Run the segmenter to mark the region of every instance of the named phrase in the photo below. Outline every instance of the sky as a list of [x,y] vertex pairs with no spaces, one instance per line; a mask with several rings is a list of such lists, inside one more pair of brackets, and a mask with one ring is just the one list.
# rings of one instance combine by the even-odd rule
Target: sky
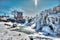
[[21,11],[23,12],[23,15],[27,16],[25,15],[29,16],[33,16],[37,14],[46,9],[52,8],[58,5],[59,3],[60,5],[60,0],[38,0],[37,5],[36,7],[34,0],[0,0],[0,15],[6,15],[4,14],[11,16],[12,16],[14,15],[10,12],[14,10]]

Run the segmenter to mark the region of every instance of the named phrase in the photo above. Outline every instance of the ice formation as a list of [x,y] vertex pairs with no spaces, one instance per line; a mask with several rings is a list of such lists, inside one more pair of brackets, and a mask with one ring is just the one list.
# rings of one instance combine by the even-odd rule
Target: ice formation
[[[56,9],[56,12],[55,11],[53,11],[54,9],[52,10],[53,12],[52,13],[50,12],[51,10],[48,11],[48,10],[46,10],[39,14],[41,14],[36,16],[36,30],[37,32],[41,32],[41,31],[44,32],[44,34],[46,33],[46,34],[50,34],[50,35],[57,35],[57,34],[60,34],[60,30],[58,30],[60,28],[60,16],[59,16],[60,15],[60,11]],[[60,6],[57,6],[56,8],[60,7]],[[57,30],[58,30],[58,31]]]

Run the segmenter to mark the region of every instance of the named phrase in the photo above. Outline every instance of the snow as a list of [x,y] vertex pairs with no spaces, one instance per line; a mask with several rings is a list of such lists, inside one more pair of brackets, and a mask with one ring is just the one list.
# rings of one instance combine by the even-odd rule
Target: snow
[[[21,32],[17,32],[17,31],[10,31],[10,29],[7,29],[7,28],[6,29],[4,23],[2,22],[0,23],[1,26],[0,26],[0,40],[30,40],[29,37],[27,36],[27,34]],[[2,25],[1,24],[2,24]],[[3,25],[4,25],[4,26]]]
[[[32,29],[35,27],[35,24],[32,25],[28,27],[25,27],[21,30],[24,30],[29,32],[29,31],[34,33],[32,34],[27,34],[22,32],[12,31],[10,30],[19,29],[21,28],[19,27],[7,29],[6,27],[10,27],[5,25],[4,26],[5,22],[0,22],[0,40],[23,40],[27,39],[25,40],[30,40],[30,36],[31,37],[35,40],[40,40],[41,38],[46,38],[54,40],[59,40],[60,38],[48,36],[43,35],[44,33],[45,32],[38,32],[38,33],[34,30],[36,29]],[[51,31],[47,26],[43,28],[43,31],[47,32],[48,34],[50,32],[51,34]],[[19,26],[21,26],[20,23]],[[44,40],[46,39],[42,39]],[[3,31],[3,29],[4,29],[4,30]],[[50,31],[49,32],[49,30],[50,30]],[[20,36],[20,34],[21,34],[21,35]]]

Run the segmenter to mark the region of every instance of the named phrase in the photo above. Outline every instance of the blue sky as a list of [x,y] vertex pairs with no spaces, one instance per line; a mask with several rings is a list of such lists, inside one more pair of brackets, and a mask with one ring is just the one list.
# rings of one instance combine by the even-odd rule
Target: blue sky
[[57,5],[60,4],[59,2],[60,0],[38,0],[38,5],[36,7],[33,0],[0,0],[0,15],[4,15],[5,12],[7,16],[8,15],[12,16],[12,15],[11,11],[16,10],[25,12],[24,13],[24,15],[32,16],[33,14],[33,16],[38,13],[42,11],[43,10],[47,9],[52,8]]

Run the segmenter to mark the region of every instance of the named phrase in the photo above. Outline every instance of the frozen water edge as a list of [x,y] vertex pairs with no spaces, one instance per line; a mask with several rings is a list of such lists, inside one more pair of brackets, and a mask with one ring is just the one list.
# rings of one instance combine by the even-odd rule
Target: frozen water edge
[[42,35],[40,34],[39,36],[39,33],[35,33],[35,34],[28,35],[29,37],[34,39],[35,40],[60,40],[60,38],[53,37],[49,36]]

